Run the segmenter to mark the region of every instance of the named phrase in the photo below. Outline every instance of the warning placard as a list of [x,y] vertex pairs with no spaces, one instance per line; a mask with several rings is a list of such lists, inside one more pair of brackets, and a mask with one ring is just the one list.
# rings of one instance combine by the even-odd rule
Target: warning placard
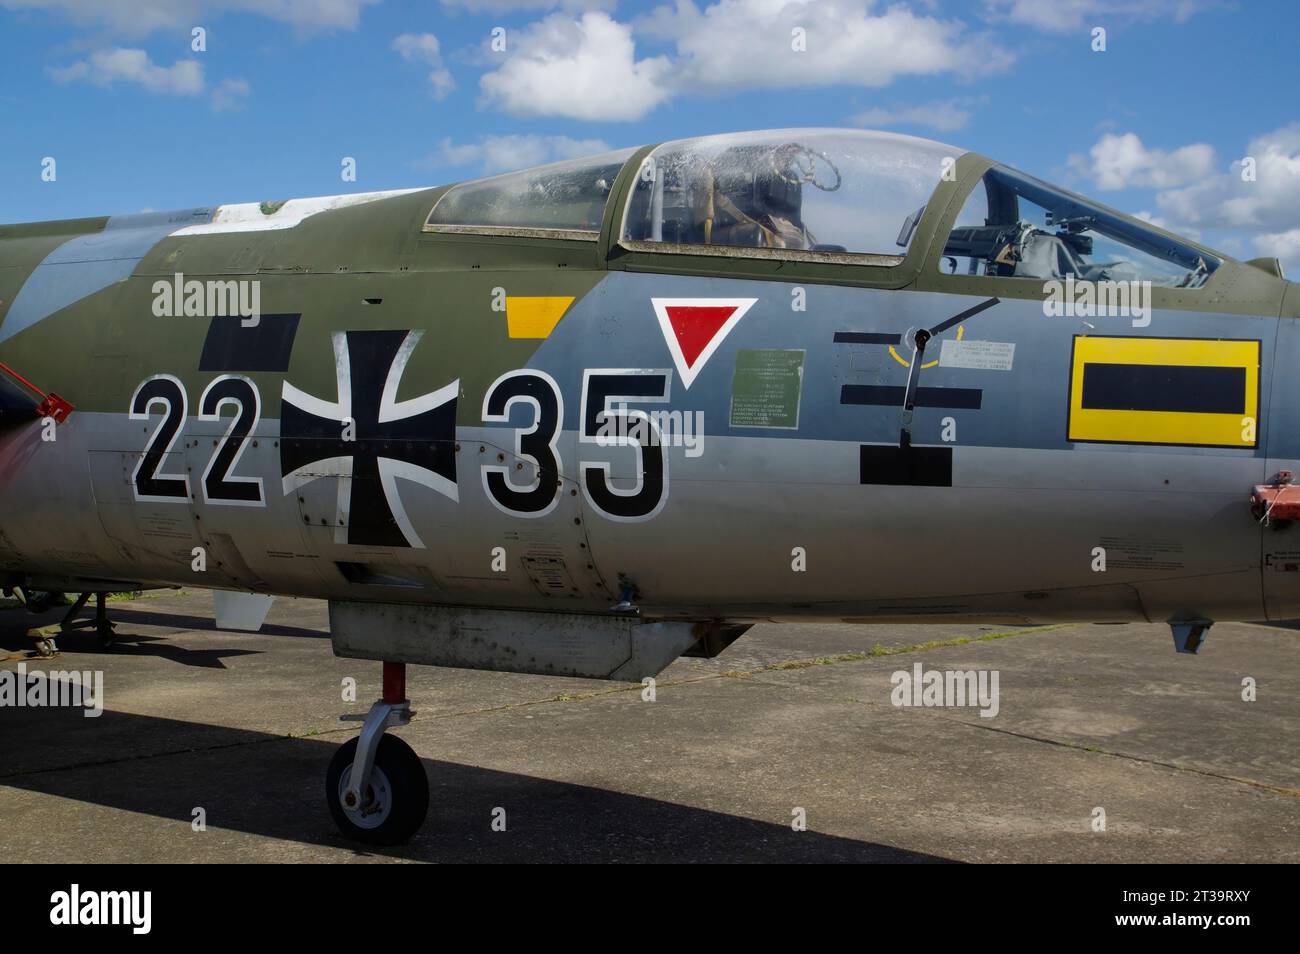
[[748,427],[798,429],[805,350],[743,349],[738,351],[733,379],[729,422],[731,427]]
[[1013,368],[1015,344],[1010,342],[944,339],[941,346],[939,366],[946,367],[986,370],[1009,371]]

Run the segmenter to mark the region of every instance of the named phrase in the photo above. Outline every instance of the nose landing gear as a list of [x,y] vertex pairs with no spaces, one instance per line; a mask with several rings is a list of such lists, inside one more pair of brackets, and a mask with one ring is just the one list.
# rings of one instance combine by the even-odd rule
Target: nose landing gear
[[404,843],[420,828],[427,813],[429,796],[427,779],[422,762],[410,746],[397,737],[384,734],[386,728],[407,725],[414,714],[405,695],[405,663],[383,662],[383,698],[375,703],[365,716],[344,716],[343,719],[361,719],[363,723],[359,736],[342,745],[332,758],[326,774],[326,800],[335,822],[345,836],[369,844],[386,846]]

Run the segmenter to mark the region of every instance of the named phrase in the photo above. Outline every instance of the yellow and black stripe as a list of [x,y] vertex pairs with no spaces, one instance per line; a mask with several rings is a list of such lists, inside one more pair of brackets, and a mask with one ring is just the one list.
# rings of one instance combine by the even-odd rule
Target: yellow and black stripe
[[1073,349],[1067,436],[1069,441],[1245,448],[1258,446],[1260,340],[1241,340],[1133,337],[1075,336]]

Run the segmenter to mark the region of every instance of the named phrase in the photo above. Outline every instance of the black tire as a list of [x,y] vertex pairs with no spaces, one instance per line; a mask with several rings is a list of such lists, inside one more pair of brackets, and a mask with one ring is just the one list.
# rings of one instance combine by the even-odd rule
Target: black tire
[[337,826],[346,837],[368,844],[388,846],[404,843],[420,828],[427,814],[429,799],[428,783],[423,764],[411,747],[395,736],[385,734],[380,737],[375,758],[368,798],[373,801],[377,783],[381,792],[386,790],[387,814],[381,818],[373,817],[383,812],[372,812],[368,815],[347,810],[342,801],[343,784],[355,759],[358,740],[354,738],[338,748],[328,767],[325,786],[328,806]]

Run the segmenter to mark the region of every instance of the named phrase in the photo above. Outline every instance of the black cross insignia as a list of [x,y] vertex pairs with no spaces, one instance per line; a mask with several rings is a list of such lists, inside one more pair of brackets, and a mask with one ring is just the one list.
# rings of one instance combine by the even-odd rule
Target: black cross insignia
[[332,403],[307,394],[284,381],[281,417],[280,461],[285,494],[322,476],[347,479],[346,503],[341,487],[335,539],[354,546],[424,547],[406,514],[395,486],[398,478],[421,483],[457,500],[455,441],[457,380],[437,391],[399,403],[397,395],[405,367],[422,331],[385,330],[337,332],[333,333],[338,397]]

